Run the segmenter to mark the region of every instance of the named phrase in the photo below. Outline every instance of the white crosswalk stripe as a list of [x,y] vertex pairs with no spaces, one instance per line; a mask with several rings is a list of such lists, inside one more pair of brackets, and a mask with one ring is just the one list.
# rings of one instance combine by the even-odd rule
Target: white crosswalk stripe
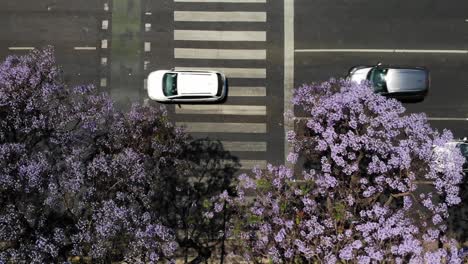
[[[268,108],[266,104],[267,88],[264,83],[267,77],[266,63],[267,57],[266,43],[267,39],[267,32],[259,29],[258,25],[267,22],[268,16],[266,10],[258,10],[258,4],[254,10],[246,10],[251,5],[242,5],[241,10],[225,10],[223,3],[266,3],[266,0],[173,0],[178,3],[174,12],[174,22],[181,22],[175,23],[174,36],[175,46],[174,50],[175,70],[212,70],[224,73],[229,80],[227,101],[223,104],[184,104],[174,110],[177,120],[176,125],[185,127],[186,131],[197,136],[216,139],[217,135],[229,133],[229,139],[225,135],[221,141],[225,150],[238,153],[242,170],[249,170],[257,166],[262,169],[266,168],[267,162],[264,158],[268,149]],[[194,10],[190,10],[194,5],[185,5],[181,3],[219,3],[214,10],[202,10],[204,5],[200,5]],[[235,31],[225,22],[236,23]],[[256,141],[248,140],[248,135],[255,135]],[[224,49],[221,43],[226,43],[232,47]],[[216,30],[210,30],[210,24],[215,25]],[[242,43],[248,44],[249,48],[242,48]],[[236,136],[236,140],[229,140],[231,135]],[[251,29],[253,24],[257,30]],[[211,117],[217,118],[210,122]],[[235,48],[231,45],[235,42]]]
[[176,125],[186,127],[186,132],[205,133],[253,133],[255,134],[259,133],[263,134],[267,132],[266,123],[226,123],[204,122],[176,122]]
[[248,105],[181,105],[181,107],[176,108],[176,113],[181,114],[207,114],[228,115],[266,115],[266,106]]
[[174,48],[174,58],[193,59],[224,59],[261,60],[266,60],[266,49],[210,49],[188,48]]
[[203,41],[262,41],[262,42],[266,41],[266,31],[231,31],[209,30],[179,30],[175,29],[174,32],[174,40],[180,40]]
[[266,3],[266,0],[174,0],[174,2],[184,2],[189,3],[187,2],[196,3],[194,2],[199,3]]
[[[256,167],[262,169],[266,169],[267,165],[267,161],[265,160],[252,160],[242,159],[238,161],[241,165],[241,168],[239,169],[246,170],[251,170]],[[233,162],[228,160],[224,160],[223,163],[226,164],[232,164]]]
[[239,97],[261,97],[266,96],[266,88],[264,87],[241,86],[230,86],[229,89],[229,94],[230,96]]
[[220,12],[210,11],[206,12],[194,11],[174,11],[174,20],[177,21],[205,22],[266,22],[267,19],[266,12]]
[[264,68],[232,68],[210,67],[175,67],[175,70],[198,71],[202,70],[217,71],[222,72],[229,78],[261,78],[265,79],[266,77],[266,69]]
[[258,151],[266,151],[267,149],[267,143],[263,141],[259,142],[245,141],[221,141],[222,144],[225,150],[232,151],[247,151],[251,152]]

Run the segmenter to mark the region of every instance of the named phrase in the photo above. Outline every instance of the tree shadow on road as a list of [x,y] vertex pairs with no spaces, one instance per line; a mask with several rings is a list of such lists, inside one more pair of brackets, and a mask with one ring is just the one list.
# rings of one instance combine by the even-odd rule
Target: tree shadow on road
[[[187,166],[184,174],[169,175],[165,181],[163,200],[159,201],[162,215],[166,216],[165,224],[175,230],[177,241],[180,247],[180,252],[186,263],[201,263],[210,258],[223,258],[223,254],[220,254],[218,250],[224,246],[224,231],[228,215],[220,214],[210,219],[204,215],[209,212],[212,203],[211,198],[226,190],[232,194],[233,179],[240,166],[238,159],[225,150],[220,140],[211,140],[207,138],[193,140],[186,146],[180,159],[184,161],[183,166]],[[220,255],[215,257],[215,251]]]

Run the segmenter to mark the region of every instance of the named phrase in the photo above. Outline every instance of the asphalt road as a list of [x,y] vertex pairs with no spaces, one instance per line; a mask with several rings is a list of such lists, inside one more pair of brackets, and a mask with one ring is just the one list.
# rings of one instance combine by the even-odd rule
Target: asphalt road
[[[0,58],[13,54],[25,54],[29,48],[38,48],[48,45],[54,46],[58,63],[64,71],[65,81],[71,85],[91,83],[110,93],[120,107],[128,107],[130,101],[142,102],[146,99],[145,78],[152,70],[189,67],[224,69],[229,81],[230,95],[225,103],[216,109],[207,110],[198,105],[184,105],[180,108],[168,105],[171,120],[180,125],[184,125],[194,138],[207,138],[221,141],[225,148],[238,158],[244,170],[249,170],[256,165],[265,168],[267,162],[281,164],[284,156],[283,101],[282,72],[283,68],[282,1],[252,1],[199,3],[168,0],[157,1],[147,0],[87,0],[79,1],[57,0],[46,2],[32,0],[0,1]],[[195,40],[189,33],[195,33]],[[206,54],[199,58],[198,53]]]
[[[403,1],[332,1],[296,0],[295,25],[295,49],[359,49],[363,50],[376,49],[446,50],[468,50],[468,1],[433,1],[425,0]],[[421,66],[427,67],[431,73],[432,84],[429,95],[424,102],[405,105],[409,112],[425,112],[434,128],[440,129],[449,128],[456,137],[468,136],[468,74],[468,54],[440,53],[433,52],[423,53],[340,52],[336,53],[324,52],[301,52],[295,51],[295,86],[305,83],[324,81],[331,77],[343,77],[352,66],[362,64],[375,64],[379,62],[386,64]]]
[[[450,52],[454,50],[468,51],[468,0],[391,0],[387,1],[365,0],[237,0],[222,1],[184,0],[51,0],[46,2],[35,0],[2,0],[0,4],[0,60],[11,54],[24,54],[30,49],[52,44],[55,48],[57,61],[64,71],[65,80],[69,85],[93,84],[110,93],[118,103],[146,100],[145,78],[152,70],[173,68],[222,69],[229,79],[229,96],[225,104],[217,106],[184,105],[180,107],[168,105],[171,120],[186,127],[193,137],[222,141],[223,147],[240,160],[243,170],[250,170],[255,164],[265,169],[267,162],[278,164],[283,163],[286,149],[283,132],[289,127],[283,123],[283,113],[288,107],[287,99],[293,88],[305,83],[325,81],[331,77],[343,77],[353,65],[376,63],[425,66],[431,71],[432,86],[425,102],[405,105],[409,112],[425,112],[435,128],[452,130],[456,137],[468,136],[468,54]],[[450,50],[446,53],[434,52],[385,53],[379,52],[310,52],[311,49],[381,49]],[[296,110],[297,117],[303,114]]]
[[100,30],[101,22],[107,15],[103,9],[103,0],[92,0],[70,1],[64,0],[46,1],[17,0],[19,1],[0,1],[0,58],[13,54],[23,54],[28,51],[23,48],[33,47],[39,48],[49,45],[54,46],[58,63],[64,71],[66,81],[74,85],[92,83],[98,86],[101,75],[106,75],[105,69],[101,69],[99,50],[76,50],[75,47],[96,47],[105,33]]
[[[64,70],[65,80],[72,85],[91,83],[110,93],[118,102],[143,101],[146,97],[144,80],[152,70],[189,67],[223,69],[227,71],[231,89],[227,102],[218,108],[205,109],[191,105],[179,107],[168,105],[172,121],[188,126],[188,131],[196,138],[205,137],[221,140],[225,147],[247,164],[244,168],[248,169],[255,163],[265,167],[266,162],[282,163],[284,159],[284,147],[283,101],[290,89],[284,89],[284,42],[294,48],[294,67],[285,67],[294,73],[294,87],[304,83],[324,81],[331,77],[343,77],[351,66],[381,62],[388,64],[419,65],[430,68],[432,79],[430,94],[424,102],[406,105],[409,112],[425,112],[434,127],[451,129],[457,137],[468,136],[468,74],[468,54],[434,53],[360,53],[298,52],[309,49],[375,49],[468,50],[468,2],[460,0],[446,1],[415,0],[411,1],[394,0],[385,2],[366,0],[352,1],[294,0],[294,19],[288,30],[294,32],[294,39],[284,39],[284,1],[240,1],[198,2],[166,0],[159,1],[143,0],[85,0],[79,1],[57,0],[46,2],[30,0],[0,1],[0,59],[9,54],[24,54],[28,50],[14,50],[15,47],[40,47],[51,44],[55,47],[57,60]],[[127,11],[131,16],[116,16]]]

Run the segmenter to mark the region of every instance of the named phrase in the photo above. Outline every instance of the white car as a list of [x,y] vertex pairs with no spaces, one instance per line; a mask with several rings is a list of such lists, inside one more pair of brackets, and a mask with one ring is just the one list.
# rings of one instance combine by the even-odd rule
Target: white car
[[405,100],[423,101],[428,93],[430,82],[430,77],[429,72],[425,67],[388,66],[379,64],[375,66],[356,66],[350,69],[347,78],[355,82],[359,83],[365,80],[369,81],[373,87],[375,92],[387,96]]
[[181,71],[169,70],[158,70],[150,73],[147,80],[148,84],[148,95],[150,99],[166,103],[179,103],[210,102],[218,102],[222,101],[226,98],[227,92],[226,78],[223,74],[215,71]]

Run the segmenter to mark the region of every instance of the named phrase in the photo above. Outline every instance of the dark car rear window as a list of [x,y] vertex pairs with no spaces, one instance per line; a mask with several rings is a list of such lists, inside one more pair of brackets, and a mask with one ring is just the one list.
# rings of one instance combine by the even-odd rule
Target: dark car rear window
[[217,96],[221,96],[223,89],[224,85],[224,81],[222,76],[220,75],[222,74],[217,73],[218,81],[218,89],[216,95]]

